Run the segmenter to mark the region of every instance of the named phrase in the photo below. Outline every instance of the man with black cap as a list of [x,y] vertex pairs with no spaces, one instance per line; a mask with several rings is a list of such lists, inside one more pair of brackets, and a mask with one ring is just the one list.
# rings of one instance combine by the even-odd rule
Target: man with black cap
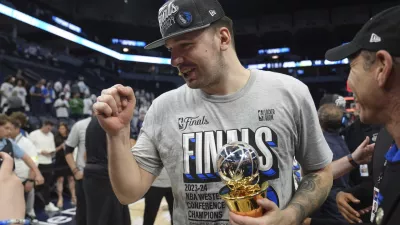
[[[386,10],[371,18],[362,28],[350,43],[327,51],[326,58],[331,61],[340,60],[349,57],[351,70],[348,79],[348,83],[355,95],[360,108],[360,118],[361,122],[369,124],[383,124],[394,140],[393,144],[388,150],[385,156],[385,162],[379,167],[374,167],[374,175],[379,174],[375,182],[374,190],[371,190],[374,194],[372,201],[371,223],[379,225],[398,225],[400,221],[400,184],[399,180],[400,170],[400,152],[398,148],[400,145],[400,115],[399,111],[400,99],[400,5]],[[341,224],[336,221],[334,224]]]
[[[213,224],[259,224],[263,223],[286,225],[299,224],[308,215],[322,204],[326,198],[332,185],[332,172],[331,168],[332,154],[324,138],[319,124],[315,106],[307,86],[295,78],[277,73],[255,70],[248,70],[241,65],[234,47],[232,22],[225,14],[217,0],[170,0],[160,8],[158,18],[163,39],[150,44],[147,49],[165,45],[171,51],[171,64],[178,69],[186,84],[162,95],[154,100],[146,115],[136,144],[130,152],[129,127],[135,104],[135,97],[131,88],[117,85],[103,91],[94,107],[99,123],[107,133],[108,153],[108,167],[113,190],[120,201],[125,205],[134,202],[143,197],[164,166],[170,178],[174,197],[173,224],[188,225]],[[237,140],[247,142],[255,148],[259,155],[260,182],[269,181],[267,197],[258,202],[268,212],[260,218],[245,217],[231,213],[217,192],[225,185],[221,182],[216,164],[218,152],[224,144]],[[292,168],[294,156],[305,173],[297,191],[295,192]]]

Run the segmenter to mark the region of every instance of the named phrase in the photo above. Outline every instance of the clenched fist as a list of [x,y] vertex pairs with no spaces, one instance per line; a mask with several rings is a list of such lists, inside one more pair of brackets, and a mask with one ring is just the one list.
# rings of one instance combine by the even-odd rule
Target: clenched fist
[[102,91],[101,96],[97,97],[97,102],[93,106],[94,112],[98,119],[100,124],[105,131],[109,135],[115,135],[119,133],[123,128],[128,128],[131,120],[133,116],[133,112],[136,104],[136,99],[133,92],[132,88],[118,84],[110,88]]

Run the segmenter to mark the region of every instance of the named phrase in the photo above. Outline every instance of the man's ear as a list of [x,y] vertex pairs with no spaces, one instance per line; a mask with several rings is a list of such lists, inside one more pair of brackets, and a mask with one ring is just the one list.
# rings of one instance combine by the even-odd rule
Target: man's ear
[[220,43],[221,51],[226,51],[229,47],[231,44],[231,35],[229,31],[226,27],[222,27],[218,29],[218,31],[220,39]]
[[388,83],[391,78],[392,71],[393,67],[393,60],[391,56],[388,52],[384,50],[381,50],[376,53],[376,61],[377,65],[374,69],[375,78],[379,87],[384,88],[388,85]]

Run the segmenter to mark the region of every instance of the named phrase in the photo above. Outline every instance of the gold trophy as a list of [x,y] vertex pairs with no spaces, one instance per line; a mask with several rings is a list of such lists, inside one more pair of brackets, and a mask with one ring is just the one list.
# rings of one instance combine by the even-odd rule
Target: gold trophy
[[219,190],[219,194],[225,201],[230,211],[236,214],[245,216],[256,217],[261,217],[264,213],[264,209],[257,204],[257,200],[260,199],[265,198],[268,186],[268,182],[264,182],[260,185],[258,184],[259,180],[259,157],[255,149],[250,145],[244,142],[237,141],[224,145],[221,150],[218,156],[217,165],[218,171],[222,181],[224,182],[225,186]]

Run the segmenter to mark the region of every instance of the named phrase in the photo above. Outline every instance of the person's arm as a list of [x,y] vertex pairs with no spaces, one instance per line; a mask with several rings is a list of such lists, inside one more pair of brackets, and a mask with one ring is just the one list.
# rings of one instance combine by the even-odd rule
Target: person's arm
[[73,153],[76,146],[78,146],[80,140],[79,137],[79,132],[80,126],[79,128],[80,123],[79,122],[74,124],[71,130],[65,143],[64,154],[65,152],[65,157],[66,161],[74,176],[76,180],[81,180],[83,176],[83,172],[79,170],[73,157]]
[[[122,204],[129,204],[137,201],[146,193],[154,181],[156,176],[148,172],[140,167],[134,157],[132,157],[129,129],[129,127],[125,127],[119,135],[115,136],[107,135],[108,147],[109,167],[110,177],[114,192]],[[149,141],[146,135],[144,133],[141,144]],[[128,173],[125,171],[131,171]]]
[[293,215],[293,224],[299,224],[308,216],[312,214],[312,212],[320,207],[326,199],[329,193],[332,186],[333,181],[331,165],[329,165],[324,168],[320,170],[316,171],[303,171],[305,175],[304,175],[300,184],[294,196],[285,210],[283,210],[287,212],[286,215]]
[[56,152],[63,150],[65,145],[64,144],[63,142],[62,144],[57,147],[56,148]]
[[77,166],[72,154],[74,150],[74,148],[70,146],[66,145],[65,150],[65,158],[67,163],[73,174],[75,179],[77,180],[81,180],[83,177],[83,173]]
[[[372,144],[368,145],[369,141],[369,137],[367,136],[365,140],[359,145],[355,151],[351,154],[353,159],[355,163],[359,165],[364,164],[368,164],[372,159],[375,144]],[[333,178],[336,179],[348,173],[353,169],[355,168],[350,162],[348,156],[346,156],[332,162],[332,166]]]
[[36,185],[40,185],[44,183],[44,179],[41,173],[36,165],[36,163],[26,154],[24,154],[22,158],[21,158],[25,163],[35,174],[35,179]]
[[107,134],[107,139],[108,165],[111,183],[115,194],[122,204],[129,204],[138,200],[145,194],[161,171],[162,167],[162,163],[153,139],[155,131],[155,127],[161,125],[152,118],[158,118],[152,110],[156,104],[154,102],[146,117],[146,121],[143,126],[141,135],[134,148],[130,152],[130,124],[135,106],[136,100],[134,96],[133,91],[130,87],[124,87],[121,85],[116,85],[111,88],[102,91],[102,94],[94,106],[94,112],[100,124]]

